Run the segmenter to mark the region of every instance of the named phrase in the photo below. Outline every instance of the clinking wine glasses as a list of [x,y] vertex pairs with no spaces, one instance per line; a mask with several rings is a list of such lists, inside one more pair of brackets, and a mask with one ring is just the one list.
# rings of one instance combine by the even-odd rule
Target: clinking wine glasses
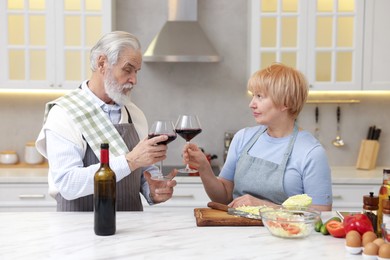
[[[202,131],[200,123],[198,117],[195,115],[180,115],[176,123],[175,128],[176,133],[186,140],[187,143],[191,143],[189,142]],[[187,164],[185,168],[183,169],[179,169],[178,172],[183,173],[196,173],[197,171],[198,170],[191,169],[188,164]]]
[[[174,127],[173,122],[168,120],[158,120],[160,121],[155,121],[152,125],[149,130],[148,137],[149,139],[157,136],[164,135],[168,135],[168,140],[164,141],[157,144],[164,144],[166,145],[171,142],[175,140],[177,136]],[[162,169],[163,165],[163,161],[161,159],[160,164],[160,172],[156,175],[152,175],[152,179],[157,180],[162,180],[164,181],[169,180],[171,179],[163,175]]]

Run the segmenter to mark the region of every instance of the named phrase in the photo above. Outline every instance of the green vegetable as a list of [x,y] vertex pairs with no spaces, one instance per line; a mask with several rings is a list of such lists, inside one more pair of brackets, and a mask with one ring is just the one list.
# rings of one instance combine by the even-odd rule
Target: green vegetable
[[312,198],[306,194],[299,194],[290,197],[285,201],[282,204],[282,206],[288,208],[303,207],[307,207],[311,205],[312,203]]
[[315,224],[315,230],[316,232],[320,232],[321,227],[323,224],[322,220],[320,218]]
[[324,235],[329,235],[329,233],[326,227],[326,224],[331,221],[333,220],[335,221],[342,222],[342,220],[338,217],[333,217],[331,218],[324,223],[320,228],[320,232]]
[[320,229],[320,232],[324,235],[329,235],[329,233],[327,229],[325,224],[323,224]]

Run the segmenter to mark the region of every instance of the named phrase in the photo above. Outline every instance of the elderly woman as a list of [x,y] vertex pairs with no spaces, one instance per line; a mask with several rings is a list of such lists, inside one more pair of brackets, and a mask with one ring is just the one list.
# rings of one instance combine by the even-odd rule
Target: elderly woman
[[198,169],[205,189],[211,200],[232,206],[279,205],[285,201],[288,197],[299,194],[306,194],[313,198],[313,207],[322,211],[328,211],[332,209],[331,173],[325,151],[319,142],[307,131],[301,129],[296,125],[296,120],[305,103],[308,93],[308,85],[304,76],[298,71],[282,64],[274,64],[253,74],[248,82],[248,90],[254,95],[249,105],[258,126],[244,128],[237,132],[232,140],[226,160],[219,177],[215,177],[205,156],[195,144],[189,144],[184,147],[183,157],[185,162]]

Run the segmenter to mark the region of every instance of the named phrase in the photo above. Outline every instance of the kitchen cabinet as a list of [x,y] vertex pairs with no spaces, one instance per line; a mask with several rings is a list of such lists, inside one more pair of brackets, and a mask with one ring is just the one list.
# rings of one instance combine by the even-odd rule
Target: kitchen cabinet
[[[56,211],[56,201],[48,194],[47,173],[47,166],[23,167],[8,167],[4,166],[0,168],[0,211]],[[333,210],[362,210],[363,202],[363,196],[373,192],[377,195],[382,182],[382,171],[390,167],[378,167],[372,170],[358,170],[354,167],[332,167]],[[194,176],[176,176],[177,185],[174,189],[174,193],[172,199],[160,204],[149,206],[145,199],[141,196],[145,211],[164,211],[172,209],[185,208],[190,209],[207,207],[207,204],[210,200],[205,191],[202,183],[200,177]]]
[[89,51],[91,47],[105,32],[111,31],[112,27],[111,14],[114,0],[63,0],[57,1],[45,0],[0,0],[0,57],[0,67],[4,69],[0,76],[0,88],[13,89],[68,89],[77,87],[81,81],[87,78],[90,73],[89,64]]
[[386,69],[390,63],[390,52],[388,47],[390,43],[390,35],[386,27],[390,20],[386,12],[390,7],[390,1],[382,0],[359,1],[349,0],[317,0],[313,1],[295,0],[251,0],[249,5],[250,23],[250,29],[249,68],[250,74],[269,65],[274,62],[281,62],[296,68],[305,74],[309,82],[311,90],[390,90],[390,75]]
[[374,192],[377,196],[380,186],[373,184],[332,184],[333,196],[333,210],[343,210],[358,211],[362,211],[363,207],[363,195],[369,195],[369,192]]
[[205,191],[199,177],[176,177],[177,185],[174,189],[173,195],[171,199],[163,203],[149,206],[145,199],[141,196],[145,210],[161,210],[161,208],[173,207],[174,208],[181,207],[196,208],[200,208],[207,207],[207,204],[210,200]]
[[364,51],[363,84],[363,88],[366,90],[390,90],[390,75],[389,71],[390,61],[390,33],[387,26],[390,24],[390,17],[388,13],[390,9],[390,1],[386,0],[373,0],[365,2],[365,20]]
[[48,193],[48,183],[0,183],[0,211],[56,211],[56,202]]

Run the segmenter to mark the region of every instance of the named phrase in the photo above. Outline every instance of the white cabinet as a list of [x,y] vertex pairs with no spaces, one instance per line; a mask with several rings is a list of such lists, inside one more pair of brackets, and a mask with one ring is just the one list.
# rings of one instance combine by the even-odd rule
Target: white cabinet
[[333,210],[342,210],[361,211],[363,208],[363,195],[369,195],[369,192],[374,192],[377,196],[380,186],[372,184],[371,185],[359,184],[332,184],[333,194]]
[[373,0],[369,1],[366,1],[365,12],[366,15],[365,20],[365,36],[363,77],[363,88],[366,90],[390,90],[390,75],[389,71],[390,63],[390,33],[388,26],[390,23],[390,16],[388,12],[390,9],[390,1],[386,0]]
[[305,1],[308,5],[307,15],[308,13],[308,31],[306,40],[308,47],[306,74],[312,90],[352,90],[361,89],[362,84],[361,81],[363,47],[364,15],[364,1],[360,0],[352,0],[348,1],[338,0],[334,1],[326,0],[318,0],[314,1]]
[[250,74],[269,65],[274,62],[281,62],[298,69],[306,75],[310,85],[310,90],[390,90],[390,74],[388,70],[390,63],[390,35],[387,26],[390,22],[390,16],[386,13],[390,8],[390,0],[350,0],[346,1],[338,0],[315,0],[311,1],[299,0],[250,0],[249,7],[250,20],[249,43],[249,70]]
[[89,63],[89,49],[104,33],[112,30],[111,12],[113,0],[55,0],[21,0],[17,1],[11,0],[0,0],[0,58],[0,66],[2,70],[0,77],[0,88],[15,89],[50,89],[73,88],[77,87],[81,81],[87,78],[90,74]]
[[56,202],[48,193],[48,183],[0,183],[0,211],[56,211]]
[[[146,210],[160,210],[163,208],[172,207],[176,208],[177,207],[187,207],[192,209],[195,208],[202,208],[207,207],[207,204],[210,200],[205,191],[202,184],[199,179],[199,183],[183,183],[179,181],[177,185],[174,189],[173,195],[171,199],[163,203],[150,206],[142,196],[144,208]],[[182,177],[185,178],[192,178],[190,177]]]

